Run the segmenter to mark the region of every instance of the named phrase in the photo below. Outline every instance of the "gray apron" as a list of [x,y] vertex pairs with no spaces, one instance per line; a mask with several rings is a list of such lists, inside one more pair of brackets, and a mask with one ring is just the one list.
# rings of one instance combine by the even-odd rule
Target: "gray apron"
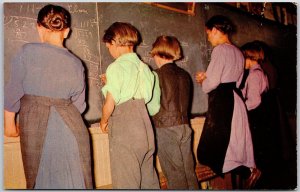
[[33,189],[35,184],[41,157],[48,121],[51,106],[53,106],[63,119],[74,135],[77,141],[79,150],[79,154],[84,177],[85,185],[87,189],[92,189],[91,159],[89,134],[87,129],[77,108],[73,105],[71,100],[63,99],[56,99],[40,96],[24,95],[21,100],[20,119],[20,139],[22,156],[26,180],[28,189]]

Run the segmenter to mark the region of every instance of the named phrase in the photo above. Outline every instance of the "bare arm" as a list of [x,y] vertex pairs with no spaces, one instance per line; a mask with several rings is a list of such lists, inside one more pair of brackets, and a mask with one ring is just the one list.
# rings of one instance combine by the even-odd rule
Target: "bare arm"
[[18,137],[19,135],[19,130],[16,125],[15,122],[15,114],[16,114],[15,112],[11,112],[6,110],[4,110],[4,135],[8,137]]
[[108,91],[106,97],[105,102],[102,109],[102,117],[100,122],[100,126],[101,130],[105,133],[108,133],[108,121],[113,111],[115,106],[115,102],[112,96]]

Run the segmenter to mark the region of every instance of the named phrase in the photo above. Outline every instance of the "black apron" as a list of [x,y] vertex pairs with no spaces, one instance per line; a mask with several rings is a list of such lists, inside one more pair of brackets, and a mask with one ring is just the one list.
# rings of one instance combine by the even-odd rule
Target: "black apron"
[[202,134],[199,143],[197,151],[197,156],[200,164],[208,166],[218,175],[222,175],[222,170],[230,138],[231,130],[231,125],[233,113],[234,105],[234,90],[241,97],[241,93],[236,87],[236,82],[231,82],[229,83],[224,83],[220,84],[217,88],[208,93],[208,108]]

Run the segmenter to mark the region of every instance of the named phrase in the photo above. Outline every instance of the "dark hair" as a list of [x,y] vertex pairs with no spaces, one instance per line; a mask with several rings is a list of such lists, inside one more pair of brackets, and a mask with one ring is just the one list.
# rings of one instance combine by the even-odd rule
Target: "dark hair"
[[37,21],[38,25],[40,25],[44,27],[53,31],[61,31],[71,26],[71,16],[69,12],[67,10],[60,6],[56,6],[50,4],[45,6],[39,11]]
[[140,35],[137,29],[132,25],[128,23],[119,22],[115,22],[106,30],[102,40],[105,43],[112,43],[112,41],[114,41],[120,46],[134,46],[138,44],[140,40]]
[[213,26],[214,27],[218,30],[225,34],[229,34],[234,31],[234,27],[232,23],[227,17],[221,15],[218,15],[211,17],[206,23],[205,25],[207,29],[212,30]]
[[263,45],[258,41],[252,41],[254,42],[249,42],[245,44],[241,47],[241,49],[244,55],[245,59],[249,59],[257,61],[261,65],[264,60],[264,52]]
[[271,48],[264,42],[259,40],[255,40],[255,41],[252,42],[255,43],[256,43],[260,45],[264,52],[264,60],[269,59],[270,59],[271,52]]
[[153,47],[150,53],[153,58],[156,55],[162,58],[166,59],[177,60],[181,58],[181,49],[180,44],[176,37],[172,36],[159,36],[153,44],[152,47]]

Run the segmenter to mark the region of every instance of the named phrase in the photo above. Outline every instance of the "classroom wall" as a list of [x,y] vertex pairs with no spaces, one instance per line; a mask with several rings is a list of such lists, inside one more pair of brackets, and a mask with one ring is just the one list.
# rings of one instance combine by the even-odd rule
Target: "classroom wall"
[[[249,41],[256,40],[260,40],[264,41],[271,46],[274,56],[273,63],[278,69],[280,77],[280,85],[282,96],[285,100],[285,107],[287,111],[295,112],[296,108],[296,30],[270,22],[262,22],[249,15],[235,11],[223,6],[219,3],[196,3],[195,16],[188,15],[156,7],[143,3],[54,3],[64,7],[69,10],[72,16],[72,32],[69,39],[66,42],[66,47],[81,59],[86,69],[86,78],[88,83],[87,90],[87,96],[88,108],[84,116],[90,123],[98,121],[101,116],[101,107],[104,99],[101,93],[101,87],[98,76],[105,72],[108,65],[113,61],[105,45],[101,40],[105,30],[114,22],[119,21],[132,23],[140,32],[143,40],[137,48],[137,52],[143,61],[147,63],[154,69],[157,68],[149,54],[152,44],[158,35],[172,35],[177,37],[181,43],[184,54],[184,58],[176,63],[190,73],[194,86],[191,101],[191,113],[197,115],[205,113],[207,109],[207,95],[202,92],[201,87],[195,83],[194,78],[195,72],[199,70],[205,70],[208,65],[212,48],[206,39],[205,28],[205,21],[215,14],[222,14],[229,17],[237,27],[237,31],[232,37],[233,44],[240,46]],[[25,43],[39,41],[35,26],[37,14],[40,8],[48,3],[4,3],[4,69],[5,75],[4,80],[5,84],[9,80],[10,61],[13,56],[20,47]]]
[[[195,83],[194,78],[195,72],[201,70],[205,70],[207,65],[210,51],[208,48],[203,26],[204,22],[201,15],[192,16],[156,7],[143,3],[99,3],[98,8],[100,15],[100,37],[104,35],[104,30],[108,28],[115,21],[128,22],[137,27],[141,34],[143,40],[137,48],[137,52],[144,62],[148,63],[153,69],[157,68],[149,53],[156,38],[161,35],[167,35],[176,36],[180,42],[183,50],[184,58],[176,62],[176,64],[185,69],[190,75],[193,82],[193,92],[191,100],[191,113],[196,114],[203,114],[207,109],[207,95],[202,92],[201,87]],[[112,60],[107,49],[103,43],[100,44],[101,54],[101,67],[103,73]]]
[[232,42],[238,46],[241,46],[246,43],[255,40],[259,40],[265,42],[270,48],[270,56],[271,62],[277,70],[278,74],[278,86],[282,104],[286,112],[292,115],[296,115],[297,91],[297,52],[297,28],[294,26],[287,26],[268,20],[264,20],[241,11],[236,10],[220,3],[203,3],[205,4],[198,5],[201,13],[205,18],[209,18],[214,15],[219,14],[227,16],[232,20],[236,27],[236,31],[232,38]]
[[[99,28],[98,15],[96,3],[55,3],[64,7],[71,13],[72,19],[72,30],[68,40],[66,42],[66,47],[78,57],[82,60],[86,73],[87,90],[86,94],[88,105],[85,116],[88,121],[96,119],[99,119],[102,102],[100,95],[100,84],[98,79],[100,54],[99,47]],[[10,61],[20,47],[24,44],[30,42],[40,42],[36,28],[36,20],[39,10],[48,3],[4,3],[4,61],[5,83],[9,80]]]

